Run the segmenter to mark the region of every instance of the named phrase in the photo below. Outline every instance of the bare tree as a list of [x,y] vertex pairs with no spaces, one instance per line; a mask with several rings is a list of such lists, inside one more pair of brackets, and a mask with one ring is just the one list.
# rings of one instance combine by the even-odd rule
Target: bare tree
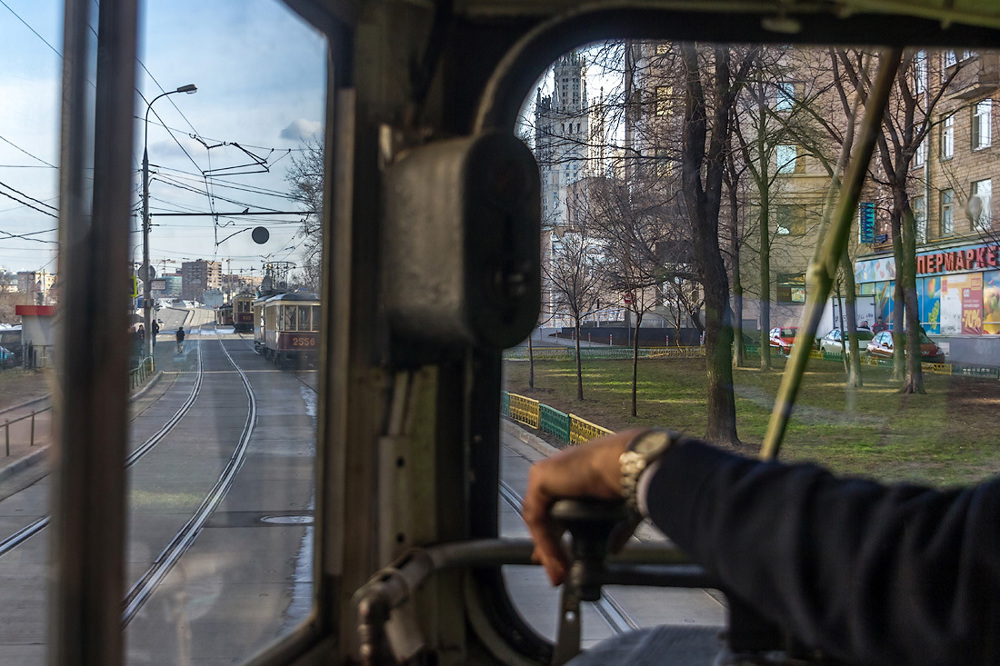
[[303,142],[301,156],[292,156],[292,164],[284,178],[290,186],[289,195],[301,205],[304,211],[299,234],[303,239],[302,265],[295,277],[297,281],[314,291],[318,291],[320,285],[322,265],[322,238],[320,218],[323,202],[324,150],[321,140],[314,138]]
[[660,303],[660,285],[664,279],[664,266],[672,264],[676,257],[670,256],[677,248],[676,238],[671,238],[670,230],[677,227],[665,222],[669,208],[661,199],[656,189],[643,190],[641,178],[628,181],[609,178],[595,178],[590,180],[582,219],[604,255],[605,285],[613,292],[626,295],[625,302],[632,315],[633,331],[632,335],[633,361],[631,393],[631,415],[637,416],[637,385],[640,328],[644,317],[652,308]]
[[719,242],[719,216],[722,198],[725,149],[729,142],[733,107],[738,89],[736,82],[746,79],[746,73],[753,61],[753,51],[745,53],[735,75],[731,71],[732,52],[725,46],[700,49],[694,44],[683,44],[681,50],[684,76],[685,106],[681,162],[684,200],[692,235],[694,252],[705,293],[706,316],[705,331],[708,383],[708,438],[718,443],[740,446],[736,426],[731,355],[732,329],[729,323],[729,281]]
[[[923,51],[910,50],[905,52],[896,76],[892,94],[883,118],[882,129],[877,142],[880,169],[872,175],[887,187],[891,193],[890,224],[896,268],[894,300],[905,307],[896,307],[893,314],[893,336],[895,349],[910,349],[910,354],[894,355],[894,378],[903,380],[903,393],[924,393],[919,337],[920,327],[916,286],[916,258],[917,228],[907,187],[913,160],[933,124],[933,114],[936,106],[949,91],[949,87],[964,65],[960,62],[940,71],[939,85],[928,86],[928,70],[932,62]],[[859,64],[864,57],[864,52],[841,50],[838,54],[844,72],[857,94],[866,99],[872,83]]]
[[553,249],[550,262],[544,265],[545,276],[551,287],[557,307],[565,309],[573,320],[574,332],[577,384],[577,400],[583,401],[582,362],[580,348],[580,326],[583,316],[593,309],[600,295],[603,275],[600,256],[594,244],[587,235],[585,228],[569,231],[564,231]]

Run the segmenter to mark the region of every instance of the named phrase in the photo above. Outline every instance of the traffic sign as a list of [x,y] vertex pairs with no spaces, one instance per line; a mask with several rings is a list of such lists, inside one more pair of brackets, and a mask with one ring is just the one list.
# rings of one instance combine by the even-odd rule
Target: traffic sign
[[130,297],[135,299],[138,295],[138,281],[137,277],[133,275],[134,276],[130,276]]

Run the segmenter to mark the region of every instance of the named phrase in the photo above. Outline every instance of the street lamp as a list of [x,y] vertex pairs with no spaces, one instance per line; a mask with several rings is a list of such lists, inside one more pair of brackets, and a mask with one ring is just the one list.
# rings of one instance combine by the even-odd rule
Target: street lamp
[[144,356],[152,356],[151,313],[151,269],[149,249],[149,195],[148,188],[149,184],[148,171],[148,118],[152,106],[158,99],[172,94],[181,93],[194,94],[198,88],[193,84],[188,84],[171,91],[165,92],[153,98],[147,105],[144,124],[144,150],[142,168],[143,202],[143,219],[142,223],[143,241],[143,264],[140,270],[143,283],[143,325],[145,330],[144,345]]

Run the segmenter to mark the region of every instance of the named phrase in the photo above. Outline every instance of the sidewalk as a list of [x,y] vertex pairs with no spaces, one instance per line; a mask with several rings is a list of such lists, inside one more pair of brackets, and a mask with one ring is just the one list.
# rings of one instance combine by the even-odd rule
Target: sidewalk
[[[0,410],[0,482],[32,466],[47,462],[49,448],[52,443],[52,412],[50,408],[50,396],[46,395]],[[159,367],[161,359],[156,355],[157,370],[147,382],[133,393],[130,400],[140,397],[157,383],[162,373]],[[8,445],[6,421],[18,421],[9,425],[9,455],[7,455]],[[34,422],[34,432],[32,433],[31,411],[36,411]],[[32,434],[35,441],[32,445]]]

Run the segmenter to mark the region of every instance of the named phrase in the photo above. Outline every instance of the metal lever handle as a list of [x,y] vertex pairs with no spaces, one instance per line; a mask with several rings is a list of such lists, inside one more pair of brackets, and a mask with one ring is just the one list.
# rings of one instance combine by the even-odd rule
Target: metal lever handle
[[615,526],[629,519],[630,514],[622,501],[612,502],[591,499],[559,500],[551,507],[551,518],[566,526],[572,537],[572,563],[561,594],[559,631],[553,657],[553,666],[561,666],[580,653],[581,634],[580,601],[598,601],[601,596],[601,574],[605,571],[604,560],[607,553],[608,540]]

